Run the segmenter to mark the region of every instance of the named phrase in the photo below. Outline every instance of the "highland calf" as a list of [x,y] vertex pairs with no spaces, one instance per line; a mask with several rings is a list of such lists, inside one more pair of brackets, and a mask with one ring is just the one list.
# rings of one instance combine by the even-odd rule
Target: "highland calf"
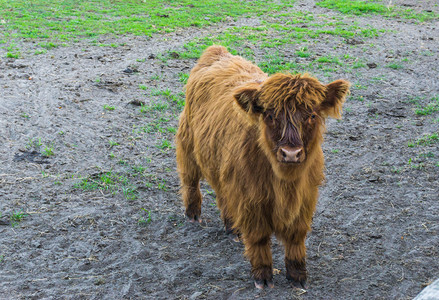
[[305,239],[310,227],[318,196],[318,188],[323,179],[324,158],[321,146],[325,129],[325,120],[328,116],[337,118],[341,116],[342,105],[349,90],[349,83],[340,79],[325,86],[309,75],[276,74],[269,77],[256,66],[240,57],[231,55],[223,46],[212,46],[205,51],[190,74],[186,88],[186,105],[182,114],[176,139],[178,169],[181,182],[181,190],[187,216],[193,221],[200,221],[201,207],[200,179],[205,178],[216,192],[218,207],[227,230],[240,234],[245,246],[245,254],[252,266],[252,274],[257,288],[273,287],[272,272],[271,237],[273,233],[283,242],[285,249],[286,278],[298,286],[305,286],[307,275],[305,263],[306,250]]

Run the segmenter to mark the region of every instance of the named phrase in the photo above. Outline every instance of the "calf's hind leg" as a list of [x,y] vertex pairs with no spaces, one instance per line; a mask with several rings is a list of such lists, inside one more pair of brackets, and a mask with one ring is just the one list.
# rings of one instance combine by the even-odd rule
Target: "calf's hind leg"
[[189,167],[188,164],[189,159],[186,157],[184,157],[185,163],[178,163],[179,172],[181,183],[181,192],[184,205],[186,209],[185,215],[192,221],[196,221],[201,222],[200,216],[201,214],[201,207],[202,199],[200,190],[199,181],[201,177],[201,174],[198,169],[198,167],[193,161],[193,165]]
[[217,195],[217,205],[221,212],[221,217],[223,221],[225,229],[226,234],[231,235],[233,235],[235,241],[239,241],[239,238],[240,234],[238,229],[234,228],[234,224],[231,218],[228,213],[228,211],[225,204],[226,202],[224,198],[218,194]]
[[186,209],[185,215],[193,222],[197,221],[200,222],[201,208],[202,199],[201,195],[199,182],[201,178],[201,171],[193,155],[192,147],[182,142],[189,140],[187,136],[189,128],[185,126],[184,120],[180,126],[178,134],[177,132],[176,145],[177,167],[180,179],[181,187],[180,191],[182,195],[183,202]]

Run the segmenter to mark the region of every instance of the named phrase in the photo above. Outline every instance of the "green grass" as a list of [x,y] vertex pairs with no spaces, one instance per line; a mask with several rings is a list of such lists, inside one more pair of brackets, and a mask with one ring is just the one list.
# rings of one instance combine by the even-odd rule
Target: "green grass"
[[353,95],[348,98],[356,101],[364,102],[362,101],[364,101],[364,97],[361,95]]
[[37,55],[43,54],[47,53],[47,50],[43,49],[41,50],[35,50],[34,54]]
[[7,58],[11,58],[18,59],[20,56],[20,54],[18,53],[7,52],[6,55]]
[[121,144],[112,140],[109,140],[109,144],[110,148],[109,146],[110,149],[116,146],[120,145]]
[[161,101],[152,101],[151,103],[143,105],[141,105],[140,110],[141,113],[146,113],[154,111],[157,111],[162,112],[168,110],[169,106],[169,104]]
[[140,217],[138,221],[138,224],[141,225],[145,226],[146,225],[152,221],[151,216],[151,211],[149,210],[144,209],[146,208],[141,208],[141,210],[142,210],[148,215],[145,217]]
[[35,0],[31,1],[19,0],[0,0],[0,19],[7,20],[0,28],[0,39],[7,44],[17,40],[39,39],[45,42],[40,45],[46,49],[56,47],[60,42],[69,41],[76,41],[83,38],[95,38],[101,35],[139,35],[151,37],[153,34],[174,32],[177,28],[202,27],[224,21],[226,17],[234,19],[249,15],[261,15],[273,11],[278,11],[292,6],[293,1],[283,0],[274,2],[258,1],[219,0],[197,1],[191,0],[169,1],[155,0],[142,1],[136,0],[103,0],[81,1],[67,0],[63,1],[49,0]]
[[295,54],[299,57],[306,58],[311,56],[311,54],[306,47],[304,47],[300,49],[295,52]]
[[48,144],[45,145],[41,140],[41,138],[37,137],[38,138],[29,139],[29,140],[26,145],[26,149],[40,152],[42,156],[47,157],[49,157],[55,155],[54,150],[54,143],[52,142]]
[[378,75],[380,76],[376,76],[371,79],[371,81],[375,83],[377,82],[381,82],[386,80],[386,76],[384,75]]
[[396,70],[405,68],[404,67],[404,66],[398,63],[391,63],[386,66],[386,67]]
[[182,72],[178,74],[179,78],[179,81],[183,83],[184,84],[186,84],[189,77],[189,74],[187,73],[182,73]]
[[162,182],[157,184],[157,188],[164,191],[167,191],[166,182],[164,181]]
[[137,199],[137,194],[136,189],[137,191],[136,187],[130,186],[123,186],[122,188],[122,192],[124,196],[127,200],[132,201],[136,199]]
[[111,106],[106,104],[102,106],[104,107],[103,108],[106,110],[111,111],[115,110],[115,106]]
[[157,100],[153,101],[149,104],[141,106],[140,111],[143,113],[153,111],[164,111],[168,109],[170,105],[175,105],[178,111],[182,110],[185,104],[185,95],[182,91],[176,94],[171,91],[169,88],[163,90],[157,89],[151,89],[151,96],[158,96],[162,99],[158,101]]
[[162,78],[160,75],[154,75],[150,77],[150,80],[158,81],[159,80]]
[[54,155],[54,145],[52,144],[50,145],[45,145],[43,150],[42,150],[41,154],[46,157],[50,157]]
[[58,45],[57,45],[52,42],[44,42],[37,44],[42,48],[47,49],[45,50],[50,50],[50,49],[58,47]]
[[111,191],[118,190],[118,185],[124,185],[123,186],[127,184],[128,180],[125,176],[116,173],[110,172],[106,172],[104,173],[84,178],[78,183],[74,184],[74,187],[83,190],[98,190],[96,189],[103,190]]
[[414,142],[410,142],[408,143],[408,147],[423,146],[428,146],[439,142],[439,132],[435,132],[437,133],[427,134],[422,137],[418,139]]
[[322,63],[333,63],[341,65],[341,64],[338,58],[330,56],[323,56],[316,59],[315,62]]
[[132,170],[136,173],[144,173],[147,168],[143,166],[139,165],[134,165],[136,166],[132,166]]
[[422,163],[417,163],[416,164],[415,159],[410,158],[408,162],[408,166],[411,168],[421,170],[425,167],[425,163],[421,162]]
[[162,140],[160,144],[156,146],[158,147],[156,148],[162,149],[160,150],[164,150],[172,148],[172,143],[170,141],[166,140]]
[[22,221],[27,215],[28,214],[26,214],[20,210],[21,211],[16,211],[12,213],[10,219],[11,219],[11,223],[13,227],[17,225],[18,225],[18,223]]
[[259,63],[259,67],[265,72],[269,74],[273,74],[278,72],[294,70],[298,68],[296,63],[292,61],[288,61],[284,56],[284,55],[278,52],[275,52],[265,55],[265,59],[264,61]]
[[116,173],[111,171],[107,172],[82,178],[80,181],[74,184],[74,188],[76,188],[84,191],[88,191],[99,190],[109,192],[113,194],[120,192],[126,199],[131,201],[137,199],[137,188],[129,183],[131,182],[128,177],[122,173]]
[[166,127],[167,131],[173,134],[176,134],[177,130],[177,128],[173,127],[167,127],[167,129]]
[[352,66],[353,69],[364,68],[366,67],[366,64],[362,62],[356,61],[358,62],[354,62]]
[[[294,12],[286,14],[282,17],[272,15],[276,18],[263,21],[261,25],[249,27],[250,26],[236,27],[226,29],[223,33],[194,39],[184,45],[184,51],[179,52],[180,58],[198,58],[205,48],[214,44],[220,44],[228,48],[231,53],[235,55],[237,54],[251,60],[255,57],[252,50],[244,46],[250,43],[262,49],[267,49],[267,54],[271,48],[279,48],[285,45],[304,43],[309,43],[310,40],[318,40],[325,36],[337,36],[346,38],[361,37],[367,38],[368,37],[378,36],[382,31],[374,28],[370,26],[365,28],[342,22],[332,22],[333,20],[325,16],[319,16],[319,22],[314,23],[312,15]],[[307,57],[312,55],[303,50],[299,50],[296,54],[300,57]],[[307,23],[307,27],[300,27],[295,23]],[[283,22],[283,26],[278,24]]]
[[351,0],[326,0],[315,3],[319,6],[331,9],[337,10],[345,14],[352,14],[356,15],[371,14],[383,14],[383,15],[387,14],[391,11],[391,7],[388,7],[382,4],[381,5],[381,1],[373,1]]
[[134,126],[132,131],[134,135],[137,135],[143,133],[161,133],[161,134],[169,132],[174,133],[172,132],[177,130],[176,129],[172,127],[164,127],[169,123],[170,119],[163,117],[159,117],[159,118],[146,124],[145,126]]
[[[79,180],[72,186],[76,189],[86,192],[100,191],[104,193],[122,197],[129,201],[137,200],[139,193],[138,188],[138,184],[144,185],[149,188],[166,189],[165,183],[166,183],[165,179],[157,176],[159,175],[152,173],[148,173],[148,168],[138,164],[131,165],[127,160],[120,159],[118,163],[119,171],[110,171],[100,172],[82,177],[79,177]],[[146,163],[151,163],[151,159],[147,156]]]
[[[348,39],[353,37],[364,39],[380,35],[385,30],[377,30],[371,26],[361,27],[354,23],[344,21],[339,18],[294,11],[282,11],[269,13],[261,20],[261,24],[254,26],[233,27],[223,30],[222,33],[193,39],[184,45],[182,51],[178,52],[179,58],[186,58],[197,59],[208,46],[218,44],[225,46],[232,54],[242,56],[250,60],[255,60],[255,54],[253,49],[257,48],[264,53],[264,59],[258,62],[259,67],[265,72],[271,74],[284,71],[294,73],[306,71],[310,72],[317,69],[322,70],[327,74],[345,66],[339,57],[317,57],[308,50],[308,46],[326,39],[341,38]],[[353,60],[346,67],[352,69],[360,68],[366,65],[362,62],[355,63]],[[293,44],[297,44],[297,49],[293,56],[290,49]],[[297,63],[295,57],[309,58]],[[308,62],[315,61],[314,65]]]
[[418,104],[418,108],[415,109],[415,113],[418,115],[430,115],[434,113],[439,111],[439,96],[436,96],[431,99],[432,102],[428,103],[426,106],[422,107],[422,106]]
[[26,146],[26,149],[31,150],[35,150],[39,151],[39,150],[43,144],[42,143],[41,138],[37,137],[38,138],[30,138]]
[[358,15],[371,14],[377,14],[382,15],[386,17],[395,17],[409,19],[414,19],[422,22],[430,20],[439,18],[439,14],[432,12],[426,12],[426,11],[418,13],[413,11],[412,9],[406,9],[398,6],[388,5],[390,1],[383,1],[345,0],[325,0],[315,3],[319,6],[340,11],[341,13],[348,14]]

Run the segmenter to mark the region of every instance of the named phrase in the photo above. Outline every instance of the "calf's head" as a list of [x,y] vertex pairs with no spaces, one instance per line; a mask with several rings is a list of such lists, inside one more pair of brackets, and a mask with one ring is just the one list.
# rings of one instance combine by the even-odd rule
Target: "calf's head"
[[261,134],[259,142],[268,156],[272,164],[277,164],[281,168],[291,168],[305,162],[314,149],[320,145],[324,129],[325,119],[329,116],[340,119],[343,103],[349,90],[349,83],[340,79],[324,86],[316,79],[307,75],[276,74],[261,82],[255,82],[246,84],[238,88],[234,93],[235,100],[246,113],[249,119],[259,127]]

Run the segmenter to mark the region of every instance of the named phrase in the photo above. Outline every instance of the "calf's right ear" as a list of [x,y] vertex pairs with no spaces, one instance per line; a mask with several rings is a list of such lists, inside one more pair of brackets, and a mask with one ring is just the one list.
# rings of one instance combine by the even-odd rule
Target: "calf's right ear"
[[248,113],[258,114],[263,112],[265,110],[260,103],[259,97],[259,93],[260,85],[255,83],[256,84],[249,84],[245,86],[239,88],[234,91],[234,97],[236,101],[241,108]]

